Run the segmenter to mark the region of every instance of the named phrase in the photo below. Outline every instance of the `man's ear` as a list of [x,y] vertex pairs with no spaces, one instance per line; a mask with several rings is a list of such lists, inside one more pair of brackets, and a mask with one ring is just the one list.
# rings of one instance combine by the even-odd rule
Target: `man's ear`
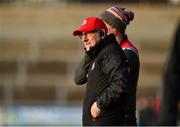
[[100,31],[100,35],[102,39],[106,36],[106,33],[104,29],[101,29]]

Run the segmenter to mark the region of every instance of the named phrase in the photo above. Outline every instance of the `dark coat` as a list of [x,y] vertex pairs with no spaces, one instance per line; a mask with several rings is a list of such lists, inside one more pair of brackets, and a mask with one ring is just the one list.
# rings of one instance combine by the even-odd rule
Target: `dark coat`
[[180,99],[180,21],[179,23],[175,35],[170,54],[169,55],[169,56],[163,77],[162,97],[162,103],[160,117],[160,124],[163,125],[173,126],[177,125],[177,117],[178,107],[178,103]]
[[[88,74],[86,92],[83,107],[83,125],[124,125],[125,119],[125,114],[127,91],[127,86],[128,72],[129,66],[125,55],[123,51],[119,46],[115,39],[114,35],[109,35],[104,39],[100,42],[97,43],[95,47],[91,48],[91,49],[87,54],[88,56],[91,60],[90,65],[88,70]],[[92,105],[96,100],[98,105],[102,111],[101,115],[96,119],[93,119],[90,113],[90,109]]]
[[[123,50],[128,60],[129,65],[130,67],[130,71],[128,79],[128,92],[129,90],[128,99],[128,104],[126,108],[126,125],[136,125],[136,97],[137,85],[138,81],[140,64],[139,59],[138,51],[135,46],[133,46],[131,42],[130,43],[126,35],[124,35],[123,38],[120,43],[120,46]],[[75,76],[74,80],[76,84],[80,85],[86,83],[87,81],[87,75],[88,71],[91,61],[91,60],[87,54],[85,54],[84,58],[81,62],[77,69],[76,68]]]
[[128,39],[126,35],[123,35],[123,38],[120,43],[120,46],[123,50],[127,57],[130,68],[130,70],[128,82],[128,93],[129,91],[128,98],[128,102],[126,112],[126,125],[131,126],[135,126],[137,125],[136,112],[136,97],[137,87],[139,75],[140,64],[138,50]]

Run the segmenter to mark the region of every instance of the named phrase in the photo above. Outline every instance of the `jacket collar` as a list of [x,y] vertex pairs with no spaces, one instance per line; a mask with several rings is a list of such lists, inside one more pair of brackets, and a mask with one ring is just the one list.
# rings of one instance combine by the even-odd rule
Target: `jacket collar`
[[102,39],[98,42],[97,42],[95,46],[90,48],[90,50],[86,52],[90,57],[92,59],[94,59],[104,47],[108,45],[113,43],[117,43],[115,38],[114,34],[111,34],[107,36],[103,39]]

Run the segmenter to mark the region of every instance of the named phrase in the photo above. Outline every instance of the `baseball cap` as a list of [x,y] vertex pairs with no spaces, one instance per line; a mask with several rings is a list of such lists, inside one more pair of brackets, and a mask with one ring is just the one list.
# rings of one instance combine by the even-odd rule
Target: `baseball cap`
[[104,29],[107,34],[107,28],[105,24],[100,18],[94,17],[87,17],[80,26],[80,28],[74,31],[73,34],[75,36],[76,36],[82,33],[83,32],[88,32],[98,29]]

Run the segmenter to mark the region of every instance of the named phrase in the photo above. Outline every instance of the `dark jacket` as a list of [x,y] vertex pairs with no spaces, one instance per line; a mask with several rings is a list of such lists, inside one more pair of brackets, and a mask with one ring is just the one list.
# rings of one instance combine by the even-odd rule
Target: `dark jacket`
[[[126,35],[124,35],[122,40],[121,41],[119,46],[122,48],[127,57],[130,68],[130,73],[128,79],[128,89],[129,93],[128,100],[128,104],[126,110],[126,125],[136,125],[136,95],[138,79],[139,75],[139,71],[140,65],[138,51],[136,47],[132,45],[132,44],[128,39]],[[75,73],[75,77],[74,79],[75,83],[80,85],[86,83],[87,81],[87,74],[91,61],[91,60],[87,54],[86,53],[83,60],[82,60]]]
[[[83,107],[83,125],[124,125],[125,117],[125,112],[127,92],[127,88],[128,68],[129,68],[126,57],[123,51],[119,46],[116,41],[114,35],[110,35],[106,37],[102,41],[98,42],[95,47],[91,48],[89,52],[87,52],[87,55],[91,61],[90,64],[87,75],[87,84],[85,97]],[[92,105],[96,100],[98,105],[102,111],[102,113],[97,119],[93,119],[90,112],[90,109]]]
[[177,123],[178,109],[178,105],[180,98],[180,20],[177,26],[177,32],[176,30],[175,35],[174,39],[175,39],[172,44],[172,48],[171,48],[167,63],[164,74],[163,73],[163,78],[162,95],[162,103],[160,117],[160,124],[164,126],[175,126],[179,123]]
[[123,38],[120,43],[120,46],[123,50],[127,57],[130,68],[130,70],[128,82],[128,90],[129,94],[128,95],[128,103],[126,111],[126,125],[130,126],[131,125],[137,125],[136,118],[136,97],[137,87],[139,75],[140,64],[139,60],[139,56],[137,48],[129,41],[126,35],[123,35]]

